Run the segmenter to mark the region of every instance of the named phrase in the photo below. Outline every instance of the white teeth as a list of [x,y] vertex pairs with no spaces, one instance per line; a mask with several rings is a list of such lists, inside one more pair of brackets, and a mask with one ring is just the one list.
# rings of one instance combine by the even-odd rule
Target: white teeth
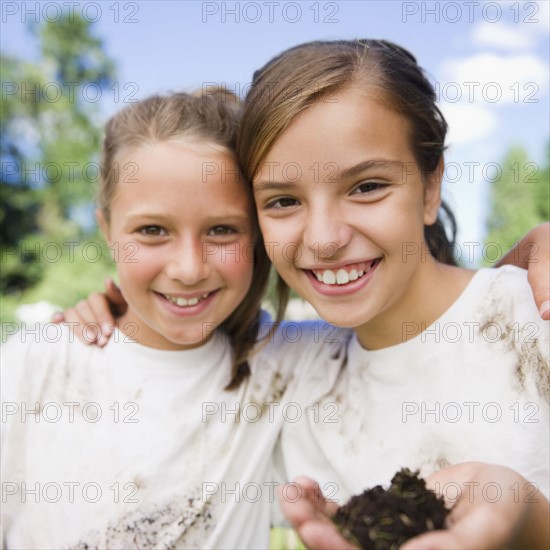
[[181,297],[173,297],[168,295],[164,295],[167,300],[181,307],[185,307],[197,305],[201,301],[207,297],[209,293],[204,293],[200,298],[196,297],[188,299]]
[[332,271],[326,270],[325,270],[323,274],[323,283],[326,284],[332,285],[336,283],[336,276]]
[[356,280],[363,276],[367,272],[377,263],[377,260],[373,260],[370,264],[367,269],[352,269],[349,273],[343,268],[339,269],[335,272],[327,269],[321,272],[319,271],[312,271],[317,280],[327,285],[344,285]]
[[338,285],[347,284],[350,280],[348,273],[345,270],[341,269],[337,271],[336,276],[336,281]]

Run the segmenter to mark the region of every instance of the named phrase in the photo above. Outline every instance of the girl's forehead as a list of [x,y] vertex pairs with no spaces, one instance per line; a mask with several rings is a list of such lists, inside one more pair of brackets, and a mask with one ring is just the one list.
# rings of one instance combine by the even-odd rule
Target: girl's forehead
[[115,180],[117,180],[114,197],[119,199],[123,196],[130,197],[139,192],[135,199],[148,201],[161,194],[202,201],[225,200],[247,204],[247,189],[234,156],[229,151],[216,147],[210,147],[207,142],[205,147],[178,141],[141,144],[137,147],[128,148],[117,160]]
[[415,162],[415,157],[410,137],[410,129],[407,119],[396,111],[359,91],[351,90],[334,97],[331,103],[317,103],[298,115],[274,142],[258,166],[253,179],[254,184],[266,181],[296,181],[297,186],[301,178],[314,177],[318,170],[323,170],[328,180],[337,178],[339,174],[345,174],[368,162],[374,166],[385,166]]
[[361,140],[366,142],[375,141],[393,141],[400,142],[404,138],[408,144],[409,122],[406,117],[368,93],[355,89],[350,89],[332,97],[326,103],[321,99],[297,115],[273,143],[268,154],[291,142],[298,144],[301,140],[303,145],[295,150],[296,155],[313,149],[318,144],[324,149],[340,148],[344,141],[355,148],[361,144]]
[[233,151],[215,141],[191,135],[184,135],[177,138],[163,141],[157,140],[146,141],[125,146],[120,149],[117,156],[123,158],[145,154],[155,154],[160,152],[179,151],[185,152],[189,156],[195,154],[200,157],[215,156],[223,156],[235,162],[235,155]]

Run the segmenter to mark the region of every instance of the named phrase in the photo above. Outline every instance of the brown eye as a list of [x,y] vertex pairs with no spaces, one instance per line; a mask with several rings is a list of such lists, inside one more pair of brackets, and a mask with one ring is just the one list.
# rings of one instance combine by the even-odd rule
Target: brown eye
[[162,236],[165,234],[165,230],[159,226],[151,225],[147,226],[145,226],[139,229],[139,231],[142,235],[154,237],[155,236]]
[[223,225],[219,225],[214,227],[209,230],[209,235],[216,236],[225,236],[234,234],[237,231],[233,228],[228,226]]
[[286,208],[294,206],[298,204],[297,200],[291,197],[283,197],[267,204],[267,208],[278,209]]
[[379,182],[365,182],[358,185],[351,194],[367,194],[379,190],[386,188],[389,185]]

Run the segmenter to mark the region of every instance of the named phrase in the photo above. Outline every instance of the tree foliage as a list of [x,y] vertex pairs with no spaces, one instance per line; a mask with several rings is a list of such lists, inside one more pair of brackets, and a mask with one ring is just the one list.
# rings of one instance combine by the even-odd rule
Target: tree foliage
[[98,286],[98,281],[113,268],[109,255],[93,221],[93,200],[99,178],[99,153],[103,122],[98,99],[114,81],[115,67],[105,50],[102,40],[95,35],[94,25],[73,13],[56,21],[35,25],[31,30],[39,44],[35,62],[2,53],[0,60],[2,75],[2,101],[0,105],[0,159],[2,168],[0,182],[1,202],[0,209],[1,269],[2,321],[11,321],[19,304],[45,299],[64,307],[72,304]]
[[[13,56],[1,55],[0,62],[3,80],[0,109],[1,131],[0,159],[2,164],[0,187],[2,198],[0,209],[0,224],[2,281],[0,290],[3,295],[15,294],[19,296],[45,278],[46,271],[54,268],[42,252],[49,244],[94,238],[94,225],[83,223],[89,215],[99,173],[97,162],[101,136],[101,119],[99,105],[95,98],[114,81],[115,65],[105,52],[101,39],[95,36],[93,24],[74,14],[68,14],[60,20],[37,25],[31,30],[38,38],[39,50],[36,62],[32,62]],[[55,264],[71,260],[65,253]],[[84,90],[94,91],[87,95]]]
[[541,166],[534,162],[530,161],[524,149],[517,147],[509,151],[501,165],[501,174],[491,182],[491,204],[488,225],[487,243],[498,243],[505,251],[512,247],[517,240],[535,226],[550,219],[550,174],[548,160],[545,166]]

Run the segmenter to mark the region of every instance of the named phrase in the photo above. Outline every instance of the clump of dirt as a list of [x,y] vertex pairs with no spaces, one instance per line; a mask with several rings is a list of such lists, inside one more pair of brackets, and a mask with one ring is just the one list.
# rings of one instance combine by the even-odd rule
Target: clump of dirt
[[344,537],[364,550],[395,550],[410,538],[430,530],[443,529],[449,510],[445,508],[444,500],[426,487],[425,480],[419,476],[419,472],[402,469],[393,478],[390,486],[387,490],[377,486],[351,498],[349,502],[339,508],[333,519]]

